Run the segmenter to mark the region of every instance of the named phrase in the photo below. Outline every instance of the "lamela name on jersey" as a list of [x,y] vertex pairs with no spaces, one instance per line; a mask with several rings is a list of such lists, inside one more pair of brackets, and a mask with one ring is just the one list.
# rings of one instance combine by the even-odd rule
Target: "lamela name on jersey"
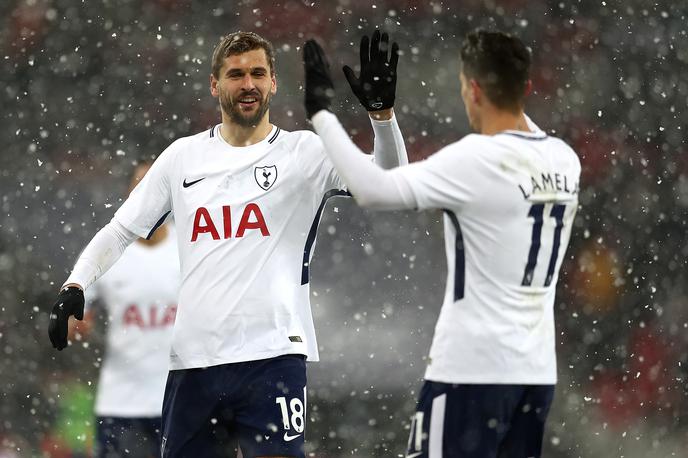
[[564,193],[573,195],[577,195],[579,190],[579,182],[568,177],[566,174],[557,172],[553,173],[548,172],[530,176],[530,187],[519,184],[518,186],[525,200],[529,200],[533,195],[559,193]]

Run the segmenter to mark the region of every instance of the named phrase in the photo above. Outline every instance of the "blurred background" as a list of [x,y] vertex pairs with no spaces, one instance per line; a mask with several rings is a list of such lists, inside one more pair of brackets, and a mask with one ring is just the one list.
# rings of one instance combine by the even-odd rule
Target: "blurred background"
[[[329,55],[338,92],[338,114],[354,139],[371,151],[373,138],[366,114],[352,95],[339,68],[358,63],[359,38],[378,26],[389,32],[402,48],[395,109],[413,162],[470,132],[459,95],[458,52],[463,35],[476,27],[494,27],[518,34],[532,49],[534,90],[526,110],[543,129],[565,139],[579,153],[583,166],[579,214],[559,281],[556,308],[559,381],[545,439],[546,457],[688,457],[688,399],[686,392],[688,353],[688,290],[686,221],[688,214],[688,154],[685,143],[688,94],[688,8],[684,2],[535,0],[394,1],[376,0],[299,1],[259,0],[196,2],[188,0],[2,0],[0,10],[0,457],[88,457],[93,438],[92,402],[104,346],[97,337],[58,353],[51,348],[47,335],[48,313],[79,252],[119,206],[134,162],[157,155],[176,138],[199,132],[220,121],[218,108],[208,89],[211,52],[221,35],[241,29],[255,31],[272,41],[277,51],[278,92],[272,103],[271,121],[286,130],[308,129],[303,108],[301,45],[310,36],[320,40]],[[312,272],[312,303],[323,361],[309,366],[308,453],[315,458],[403,456],[410,423],[443,293],[446,271],[440,213],[376,213],[363,211],[348,199],[333,199],[321,223]]]

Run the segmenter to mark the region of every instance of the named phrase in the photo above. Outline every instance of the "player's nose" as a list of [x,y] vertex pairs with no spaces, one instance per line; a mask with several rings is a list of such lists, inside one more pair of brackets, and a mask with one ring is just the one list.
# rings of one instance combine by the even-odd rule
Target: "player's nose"
[[246,74],[248,75],[245,75],[242,81],[242,89],[245,90],[250,90],[254,88],[255,88],[255,83],[252,76],[250,74]]

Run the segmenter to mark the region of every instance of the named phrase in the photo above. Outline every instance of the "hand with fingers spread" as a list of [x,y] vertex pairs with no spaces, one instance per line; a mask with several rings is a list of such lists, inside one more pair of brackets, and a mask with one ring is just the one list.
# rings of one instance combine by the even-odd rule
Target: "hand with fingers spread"
[[356,77],[353,70],[348,66],[343,67],[344,74],[353,92],[367,111],[375,111],[393,108],[395,97],[397,73],[396,72],[399,55],[399,48],[396,42],[392,43],[390,51],[388,34],[375,30],[370,41],[367,35],[362,37],[360,45],[360,77]]
[[71,286],[61,290],[50,314],[49,327],[49,337],[54,348],[61,350],[67,346],[68,334],[68,325],[69,317],[72,316],[79,320],[83,320],[84,308],[84,297],[83,290],[77,287]]
[[325,53],[318,43],[315,40],[311,39],[305,43],[303,50],[305,77],[305,105],[307,117],[310,120],[314,114],[321,110],[329,110],[334,96],[334,88],[330,74],[329,65]]

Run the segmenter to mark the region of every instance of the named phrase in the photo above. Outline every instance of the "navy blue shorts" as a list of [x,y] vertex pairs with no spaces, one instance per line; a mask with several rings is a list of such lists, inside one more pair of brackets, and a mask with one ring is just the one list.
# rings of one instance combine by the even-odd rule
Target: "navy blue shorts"
[[426,381],[421,390],[416,413],[413,419],[406,458],[540,458],[545,423],[554,393],[554,385],[495,385],[449,384]]
[[97,416],[96,422],[95,458],[113,458],[122,456],[153,457],[159,456],[160,445],[161,417],[145,418],[130,418]]
[[269,359],[227,364],[205,368],[170,371],[164,397],[162,417],[162,457],[180,458],[185,457],[235,457],[238,444],[244,458],[267,456],[304,457],[304,433],[306,422],[306,370],[305,357],[301,355],[285,355]]

